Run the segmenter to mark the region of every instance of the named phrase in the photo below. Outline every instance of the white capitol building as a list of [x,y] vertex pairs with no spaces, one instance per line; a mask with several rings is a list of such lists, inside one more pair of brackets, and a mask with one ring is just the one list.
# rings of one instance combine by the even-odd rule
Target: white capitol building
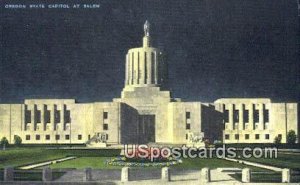
[[294,130],[299,137],[298,112],[297,103],[275,103],[266,98],[222,98],[210,103],[196,102],[184,102],[177,98],[173,98],[167,86],[167,64],[161,51],[151,45],[150,24],[146,21],[144,28],[145,33],[142,47],[129,49],[126,58],[125,64],[126,70],[124,87],[120,98],[116,98],[111,102],[76,103],[75,99],[27,99],[21,104],[0,104],[0,138],[6,137],[10,143],[14,143],[14,136],[20,136],[25,144],[80,144],[89,143],[99,137],[108,145],[143,143],[180,144],[189,144],[197,142],[195,138],[203,138],[213,142],[217,140],[226,143],[273,143],[275,137],[280,136],[285,144],[288,131]]

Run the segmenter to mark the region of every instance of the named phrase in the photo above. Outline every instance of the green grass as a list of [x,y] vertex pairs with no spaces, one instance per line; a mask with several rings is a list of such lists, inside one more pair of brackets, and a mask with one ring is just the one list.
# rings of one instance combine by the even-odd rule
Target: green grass
[[275,159],[276,158],[269,159],[271,158],[256,158],[252,157],[247,159],[243,159],[248,161],[260,163],[277,167],[284,168],[288,168],[296,170],[300,170],[300,162],[299,164],[300,159],[300,155],[292,154],[288,154],[278,153],[278,157]]
[[3,168],[7,166],[16,167],[47,161],[66,157],[71,156],[75,156],[79,157],[86,156],[117,156],[120,152],[120,150],[97,150],[75,149],[74,150],[68,149],[53,149],[39,148],[33,147],[35,148],[11,148],[8,150],[2,151],[1,149],[0,154],[0,168]]
[[[183,159],[183,163],[181,164],[176,165],[172,166],[172,168],[193,169],[200,169],[206,167],[208,167],[212,169],[214,168],[225,167],[229,167],[246,168],[246,167],[250,168],[255,171],[266,171],[266,170],[259,168],[251,167],[241,164],[224,160],[220,159],[204,159],[196,158],[194,159]],[[89,167],[95,169],[120,169],[123,167],[117,166],[106,165],[105,162],[110,157],[82,157],[72,160],[63,162],[50,165],[50,168],[56,169],[63,168],[61,169],[68,168],[72,168],[83,169]],[[147,167],[150,168],[155,168],[153,167]]]
[[[121,150],[93,149],[50,149],[35,147],[30,148],[26,147],[27,148],[11,148],[5,151],[0,150],[0,169],[6,166],[18,167],[21,166],[62,158],[70,156],[76,156],[80,158],[73,160],[55,164],[50,167],[57,168],[83,168],[90,167],[100,169],[115,169],[121,167],[106,166],[104,161],[110,157],[118,156]],[[199,169],[205,167],[213,168],[224,167],[236,167],[240,168],[249,167],[257,171],[263,171],[263,169],[248,166],[241,164],[220,159],[205,159],[198,158],[194,159],[183,159],[183,164],[176,165],[175,168],[182,168]],[[279,153],[278,158],[276,159],[251,158],[246,160],[270,165],[279,167],[283,168],[300,169],[300,155],[296,155],[284,154]]]
[[50,160],[64,157],[64,155],[60,152],[45,151],[44,149],[36,148],[14,148],[16,149],[12,149],[4,151],[0,151],[0,168],[3,168],[7,166],[16,167],[21,165],[35,163]]
[[101,169],[121,169],[121,167],[115,166],[106,165],[105,162],[107,159],[111,159],[108,157],[81,157],[76,159],[63,162],[50,165],[50,168],[55,169],[64,169],[71,168],[82,169],[86,168]]
[[197,158],[193,159],[189,158],[187,159],[183,159],[183,163],[175,166],[173,167],[178,168],[185,168],[196,169],[200,169],[206,167],[213,169],[222,167],[233,168],[249,168],[253,170],[254,171],[269,171],[264,169],[246,165],[235,162],[227,161],[223,159],[214,158],[210,159],[205,159]]

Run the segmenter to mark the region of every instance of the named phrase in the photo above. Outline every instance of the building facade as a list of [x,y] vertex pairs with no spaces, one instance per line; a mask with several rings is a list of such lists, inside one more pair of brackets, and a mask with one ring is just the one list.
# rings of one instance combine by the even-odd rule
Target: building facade
[[161,51],[151,45],[150,24],[146,21],[144,28],[143,47],[129,49],[126,58],[126,65],[125,84],[120,98],[116,98],[111,102],[78,103],[73,99],[28,99],[22,104],[0,104],[0,138],[6,137],[10,143],[14,143],[14,137],[20,136],[24,144],[84,144],[101,135],[105,137],[105,142],[109,145],[131,143],[190,144],[197,138],[201,140],[207,139],[211,142],[218,140],[227,143],[272,143],[277,136],[282,137],[282,142],[285,143],[288,131],[294,130],[299,137],[298,103],[274,103],[269,99],[254,99],[238,98],[219,99],[212,103],[194,102],[184,102],[177,98],[172,97],[167,85],[167,64]]

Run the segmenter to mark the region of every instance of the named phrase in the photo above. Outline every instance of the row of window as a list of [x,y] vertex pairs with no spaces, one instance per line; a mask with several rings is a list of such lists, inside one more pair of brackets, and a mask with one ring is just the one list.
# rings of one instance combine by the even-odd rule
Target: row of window
[[[41,112],[42,111],[37,109],[37,105],[34,105],[34,118],[36,123],[41,123],[42,117]],[[61,122],[61,110],[57,110],[57,106],[55,104],[54,106],[54,122],[57,123]],[[65,104],[63,109],[64,113],[64,120],[66,123],[70,123],[71,122],[70,111],[69,109],[68,111]],[[32,122],[31,118],[31,114],[32,110],[28,110],[27,104],[26,106],[25,104],[25,123],[30,123]],[[46,123],[49,123],[50,121],[50,110],[48,110],[46,105],[45,104],[43,108],[44,112],[44,119]]]
[[[35,135],[35,140],[41,140],[41,136],[39,135]],[[61,139],[61,135],[55,135],[55,140],[59,140]],[[45,135],[45,140],[50,140],[51,138],[51,136],[49,135]],[[31,140],[31,135],[26,135],[25,139],[27,140]],[[65,136],[65,140],[70,140],[70,135],[63,135]],[[78,140],[82,140],[82,135],[79,135],[77,136]]]
[[[234,134],[234,138],[235,140],[239,140],[241,135],[239,134]],[[264,139],[268,140],[270,139],[270,135],[269,134],[265,134],[264,137]],[[225,140],[230,140],[230,134],[225,134]],[[245,140],[249,140],[250,138],[250,134],[245,134]],[[255,139],[258,140],[260,139],[260,134],[255,134]]]
[[[260,117],[259,110],[253,109],[253,118],[254,122],[259,122]],[[263,109],[263,122],[269,122],[269,110],[265,109]],[[233,114],[233,122],[239,122],[239,111],[241,110],[235,110],[235,108],[234,107]],[[245,122],[249,122],[249,110],[243,109],[243,121]],[[229,122],[229,110],[224,110],[224,122]]]

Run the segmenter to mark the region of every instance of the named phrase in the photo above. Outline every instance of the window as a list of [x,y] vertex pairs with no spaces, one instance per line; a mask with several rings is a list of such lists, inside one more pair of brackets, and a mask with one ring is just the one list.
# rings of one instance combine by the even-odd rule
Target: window
[[249,134],[245,134],[245,139],[248,140],[249,138]]
[[106,134],[106,140],[108,140],[108,134]]
[[186,140],[188,140],[188,134],[186,134]]
[[254,112],[254,123],[260,122],[259,121],[259,110],[254,110],[253,114]]
[[40,110],[36,110],[35,114],[35,118],[37,123],[41,123],[41,111]]
[[249,121],[249,110],[244,110],[243,117],[245,123],[248,123]]
[[103,119],[108,119],[108,112],[103,112]]
[[31,111],[29,110],[27,110],[27,106],[26,105],[25,116],[25,122],[27,123],[31,123]]
[[45,136],[46,140],[50,140],[50,135],[47,135]]
[[78,135],[78,140],[82,140],[82,135]]
[[36,135],[36,140],[40,140],[40,135]]
[[70,135],[65,135],[65,140],[70,140]]
[[189,130],[190,130],[190,124],[187,123],[186,125],[186,129]]
[[91,135],[88,135],[88,140],[92,139],[91,138]]
[[264,110],[264,122],[269,122],[269,110]]
[[269,134],[265,134],[265,139],[268,140],[269,140]]
[[224,113],[224,120],[225,124],[227,122],[229,122],[229,110],[225,110]]
[[239,134],[235,134],[235,139],[238,140],[239,140]]
[[60,140],[60,135],[57,135],[55,136],[56,140]]
[[54,120],[55,118],[55,123],[59,123],[60,121],[60,110],[55,110],[55,114],[54,118],[55,116]]
[[282,138],[282,134],[278,134],[278,137],[281,138]]
[[46,123],[50,123],[50,111],[46,109],[45,110],[44,115],[45,121]]
[[225,140],[229,140],[230,138],[229,134],[225,134]]
[[239,110],[234,110],[233,115],[234,113],[233,117],[234,115],[234,123],[240,122],[239,121]]
[[191,117],[191,116],[190,112],[186,112],[186,119],[190,119]]
[[66,110],[65,113],[64,117],[65,115],[65,121],[66,123],[70,123],[71,122],[70,111],[71,110]]
[[258,140],[259,138],[259,134],[255,134],[255,139]]
[[30,135],[26,135],[26,140],[30,140]]
[[108,124],[103,124],[103,130],[108,130]]

